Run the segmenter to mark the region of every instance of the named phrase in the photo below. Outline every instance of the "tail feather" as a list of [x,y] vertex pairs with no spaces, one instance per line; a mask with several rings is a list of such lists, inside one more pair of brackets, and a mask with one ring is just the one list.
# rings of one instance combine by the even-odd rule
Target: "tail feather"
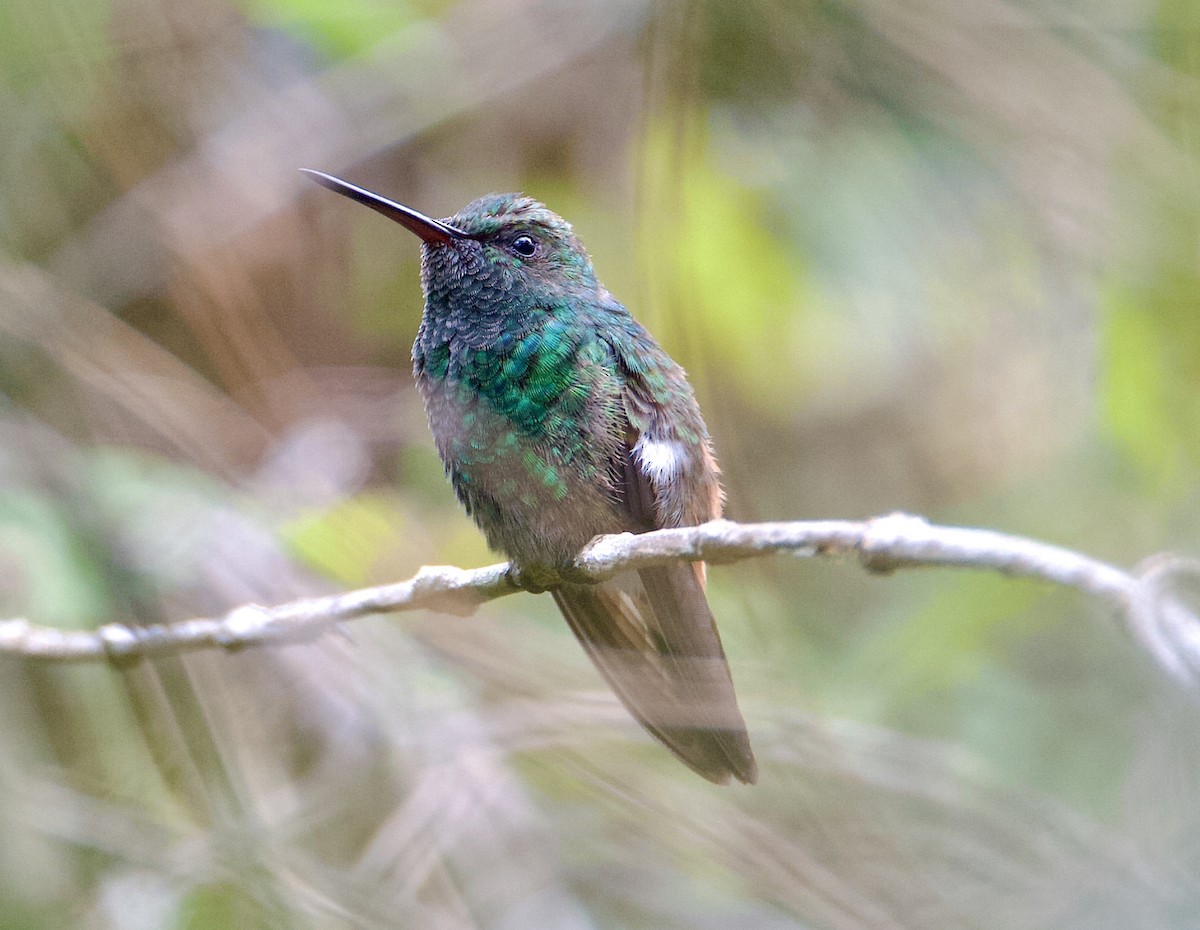
[[564,616],[596,666],[634,717],[685,764],[707,779],[723,785],[732,777],[749,784],[757,781],[757,768],[739,709],[719,635],[697,572],[688,564],[676,564],[627,573],[598,585],[563,585],[552,593]]

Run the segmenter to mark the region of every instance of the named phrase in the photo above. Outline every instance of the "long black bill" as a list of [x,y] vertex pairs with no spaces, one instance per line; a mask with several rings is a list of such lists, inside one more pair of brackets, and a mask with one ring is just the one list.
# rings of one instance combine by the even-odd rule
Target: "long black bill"
[[370,208],[398,223],[427,242],[449,244],[458,239],[466,238],[467,234],[454,227],[432,218],[410,208],[323,172],[309,169],[299,169],[324,187]]

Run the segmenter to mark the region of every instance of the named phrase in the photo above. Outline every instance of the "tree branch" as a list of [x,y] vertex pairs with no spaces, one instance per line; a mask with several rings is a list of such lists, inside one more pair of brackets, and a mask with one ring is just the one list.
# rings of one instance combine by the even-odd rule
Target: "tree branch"
[[[602,581],[621,571],[652,566],[682,559],[726,563],[773,553],[789,553],[799,557],[858,555],[865,569],[883,575],[906,567],[947,566],[995,571],[1075,588],[1117,608],[1134,638],[1166,670],[1188,685],[1200,684],[1200,619],[1184,600],[1185,588],[1200,589],[1200,570],[1193,561],[1158,555],[1133,574],[1067,549],[987,530],[937,526],[911,515],[893,514],[864,521],[815,521],[738,524],[721,520],[694,527],[600,537],[583,550],[567,574],[570,580]],[[313,639],[334,625],[366,614],[425,609],[470,615],[481,603],[523,590],[506,563],[468,570],[445,566],[426,566],[408,581],[326,597],[304,599],[274,607],[243,605],[222,616],[143,626],[111,622],[94,631],[71,631],[36,625],[23,618],[0,621],[0,654],[50,661],[127,661],[203,648],[232,649]]]

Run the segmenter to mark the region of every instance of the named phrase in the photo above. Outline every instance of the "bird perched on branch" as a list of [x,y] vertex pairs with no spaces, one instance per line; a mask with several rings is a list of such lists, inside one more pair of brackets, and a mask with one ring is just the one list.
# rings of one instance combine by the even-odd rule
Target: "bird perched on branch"
[[[569,223],[533,199],[516,194],[490,195],[472,202],[453,216],[440,221],[319,171],[306,171],[315,181],[390,218],[421,238],[425,309],[413,350],[414,372],[440,456],[458,497],[493,547],[506,553],[532,588],[539,568],[564,569],[596,535],[700,524],[721,516],[722,494],[709,436],[685,373],[598,280],[590,258]],[[711,782],[755,782],[758,772],[713,616],[706,601],[704,564],[677,563],[617,575],[599,584],[561,582],[550,593],[595,665],[635,718],[683,762]]]

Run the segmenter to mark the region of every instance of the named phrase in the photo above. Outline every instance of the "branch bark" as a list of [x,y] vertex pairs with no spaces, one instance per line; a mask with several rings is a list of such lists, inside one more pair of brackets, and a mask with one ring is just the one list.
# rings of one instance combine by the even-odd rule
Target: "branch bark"
[[[1200,570],[1195,562],[1172,556],[1156,556],[1132,573],[1058,546],[981,529],[939,526],[908,514],[892,514],[864,521],[811,521],[740,524],[719,520],[699,526],[598,538],[582,551],[569,571],[570,580],[603,581],[619,572],[683,559],[722,564],[779,552],[807,558],[857,555],[866,570],[884,575],[905,568],[942,566],[994,571],[1074,588],[1116,608],[1134,639],[1167,671],[1188,685],[1200,684],[1200,619],[1187,602],[1188,589],[1200,590]],[[446,566],[425,566],[409,581],[324,597],[299,600],[274,607],[243,605],[221,616],[144,626],[113,622],[92,631],[69,631],[35,624],[24,618],[0,621],[0,654],[49,661],[126,661],[205,648],[232,649],[313,639],[337,624],[363,615],[425,609],[468,615],[484,602],[524,590],[507,563],[469,570]],[[539,584],[557,580],[539,573]]]

